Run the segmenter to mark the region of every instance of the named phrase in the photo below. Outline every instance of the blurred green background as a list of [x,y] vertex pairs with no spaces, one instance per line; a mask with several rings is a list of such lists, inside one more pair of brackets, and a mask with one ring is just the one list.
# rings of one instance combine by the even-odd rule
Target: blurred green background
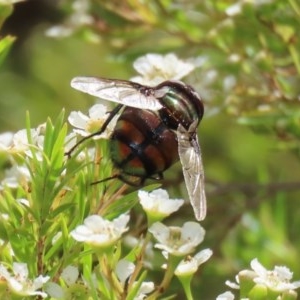
[[[34,0],[17,3],[1,30],[1,38],[11,34],[17,38],[0,68],[0,132],[16,131],[25,127],[25,113],[29,110],[33,127],[43,123],[49,117],[54,119],[63,108],[68,112],[75,110],[86,112],[95,99],[71,89],[69,83],[73,76],[84,75],[128,79],[136,74],[131,64],[137,57],[149,53],[174,53],[181,59],[198,58],[199,68],[184,81],[194,86],[204,100],[206,113],[199,129],[199,137],[203,155],[207,183],[208,215],[203,225],[207,231],[205,245],[215,251],[212,259],[201,268],[194,280],[194,290],[205,299],[214,299],[216,295],[226,290],[224,280],[232,278],[240,269],[248,267],[252,258],[257,257],[266,267],[273,268],[274,264],[286,265],[294,271],[294,279],[300,279],[299,251],[300,247],[300,165],[299,161],[300,131],[300,43],[299,39],[300,23],[300,4],[297,0],[281,1],[216,1],[210,0],[158,1],[66,1]],[[47,29],[60,25],[59,35],[68,29],[66,36],[50,37],[46,35]],[[178,224],[190,218],[191,210],[187,207],[186,214],[176,216]],[[169,187],[171,194],[178,197],[178,189]],[[180,177],[181,173],[179,164],[177,168]],[[184,194],[184,185],[179,190]],[[180,284],[174,280],[174,286]]]

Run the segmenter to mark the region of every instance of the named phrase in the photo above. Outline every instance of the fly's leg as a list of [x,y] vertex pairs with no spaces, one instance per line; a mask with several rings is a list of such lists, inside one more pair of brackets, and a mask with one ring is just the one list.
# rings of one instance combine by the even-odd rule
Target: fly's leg
[[143,184],[146,178],[144,178],[136,176],[125,175],[120,173],[121,174],[116,174],[110,177],[97,181],[91,183],[91,185],[95,185],[101,183],[114,179],[118,179],[124,183],[134,187],[141,187]]
[[109,112],[109,116],[108,117],[103,124],[100,130],[87,136],[83,138],[77,143],[68,151],[64,154],[69,157],[70,157],[74,150],[81,144],[85,141],[95,136],[102,134],[105,130],[111,121],[122,108],[123,106],[122,104],[118,104],[113,110]]
[[143,177],[126,174],[119,173],[101,180],[97,181],[91,183],[91,185],[95,185],[104,182],[114,179],[118,179],[127,184],[131,186],[138,187],[139,187],[143,186],[146,179],[158,180],[162,180],[163,179],[163,175],[162,173],[158,173],[156,177],[153,176],[149,177]]

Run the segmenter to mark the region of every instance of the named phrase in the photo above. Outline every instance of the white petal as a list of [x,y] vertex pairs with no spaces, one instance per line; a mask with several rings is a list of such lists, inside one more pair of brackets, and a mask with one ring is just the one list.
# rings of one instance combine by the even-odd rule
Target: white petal
[[22,284],[17,280],[13,277],[11,277],[7,280],[8,282],[8,283],[12,290],[18,293],[20,293],[23,289],[23,284]]
[[290,281],[292,279],[293,275],[293,274],[287,267],[283,266],[275,266],[274,270],[279,278],[280,280],[285,281]]
[[199,223],[193,222],[187,222],[183,225],[182,230],[182,239],[183,239],[190,242],[191,243],[196,246],[202,242],[204,238],[205,232],[205,231],[201,226]]
[[183,205],[184,201],[180,199],[169,199],[169,196],[166,190],[160,189],[158,189],[151,192],[146,192],[141,190],[138,192],[138,196],[140,200],[140,202],[143,207],[145,211],[152,212],[153,214],[157,213],[163,215],[169,215],[175,211],[176,211],[180,208],[179,207]]
[[119,261],[116,266],[116,273],[121,283],[124,285],[126,280],[133,272],[135,268],[135,265],[131,262],[128,261],[124,259],[123,259]]
[[121,234],[127,230],[126,226],[129,219],[128,215],[123,214],[117,218],[112,221],[106,220],[101,217],[97,215],[92,215],[88,217],[84,220],[84,225],[80,225],[70,233],[73,238],[78,241],[91,243],[97,245],[107,245],[116,241],[121,235]]
[[21,280],[22,281],[26,280],[28,277],[28,268],[26,263],[13,263],[13,270],[14,274],[18,276]]
[[292,289],[296,289],[300,287],[300,281],[296,281],[291,283],[293,287]]
[[4,267],[1,263],[0,268],[0,277],[2,277],[6,279],[7,281],[11,276],[6,267]]
[[79,111],[78,112],[72,111],[69,116],[68,119],[69,123],[73,126],[80,129],[85,129],[86,127],[86,125],[89,119],[88,117]]
[[149,281],[148,282],[146,281],[142,283],[140,288],[139,293],[143,294],[147,294],[152,292],[153,291],[155,287],[153,282]]
[[216,299],[217,300],[234,300],[234,294],[229,291],[228,291],[224,293],[219,295]]
[[93,232],[98,232],[102,229],[101,228],[105,227],[108,222],[108,221],[103,219],[101,216],[97,215],[90,215],[92,216],[88,216],[84,221],[84,225],[88,228]]
[[7,132],[0,134],[0,150],[6,150],[12,145],[13,137],[13,133],[11,132]]
[[53,298],[58,299],[63,299],[65,295],[64,294],[64,290],[57,284],[52,282],[48,282],[45,287],[45,291]]
[[107,111],[107,107],[105,105],[99,104],[94,104],[89,110],[89,115],[91,119],[104,119],[108,116]]
[[205,249],[199,252],[194,256],[197,261],[198,265],[199,267],[199,265],[204,263],[205,262],[211,257],[213,253],[211,249]]
[[39,275],[38,277],[33,280],[32,289],[35,290],[40,289],[44,284],[45,283],[50,279],[50,276],[45,276]]
[[241,13],[242,9],[242,4],[239,2],[236,3],[228,7],[227,8],[225,11],[226,14],[231,17],[237,15]]
[[235,283],[236,282],[232,282],[228,280],[225,282],[226,285],[233,289],[240,289],[240,288],[239,284]]
[[253,269],[258,276],[265,277],[267,274],[267,270],[263,267],[264,266],[260,264],[257,258],[256,258],[252,260],[250,264],[252,269]]
[[84,225],[80,225],[74,229],[70,234],[75,240],[82,242],[87,240],[88,238],[92,233],[92,231],[85,226]]
[[190,258],[186,260],[181,261],[177,267],[175,271],[175,273],[177,276],[188,275],[186,274],[191,274],[195,273],[198,269],[198,267],[197,260],[193,257]]
[[151,73],[153,62],[154,60],[154,63],[156,59],[159,59],[159,55],[151,54],[147,54],[147,55],[140,57],[134,61],[133,66],[137,72],[145,76],[149,74],[150,71]]
[[127,214],[123,214],[121,215],[117,218],[113,220],[113,225],[114,225],[116,229],[118,229],[122,231],[125,230],[125,229],[130,218],[131,217]]
[[153,234],[153,235],[159,242],[164,243],[167,241],[170,234],[170,231],[168,227],[163,224],[159,222],[155,222],[149,229],[149,232]]
[[78,268],[70,265],[71,266],[68,266],[62,271],[61,276],[63,278],[67,285],[71,286],[71,285],[75,284],[76,280],[78,279],[79,273]]

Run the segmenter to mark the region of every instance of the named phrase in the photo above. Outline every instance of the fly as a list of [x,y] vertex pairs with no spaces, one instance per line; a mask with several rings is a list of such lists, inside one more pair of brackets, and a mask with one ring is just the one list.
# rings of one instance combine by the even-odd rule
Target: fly
[[[147,178],[162,179],[164,171],[172,165],[179,159],[181,163],[184,177],[189,197],[196,219],[200,221],[206,217],[206,198],[204,186],[204,172],[201,153],[197,135],[197,128],[203,116],[204,110],[201,98],[192,87],[180,81],[168,80],[153,87],[141,85],[130,81],[90,77],[76,77],[71,82],[72,87],[83,92],[118,104],[110,113],[100,130],[82,139],[79,143],[91,137],[102,133],[116,114],[121,112],[110,139],[111,160],[120,173],[115,176],[124,182],[133,185],[141,186]],[[66,154],[70,155],[74,147]]]

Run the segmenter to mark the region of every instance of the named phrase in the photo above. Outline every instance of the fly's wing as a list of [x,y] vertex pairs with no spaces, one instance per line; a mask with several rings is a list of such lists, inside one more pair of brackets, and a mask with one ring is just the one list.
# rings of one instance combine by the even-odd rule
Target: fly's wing
[[204,219],[206,215],[206,198],[204,186],[204,171],[202,161],[200,146],[199,146],[197,134],[196,135],[197,122],[195,122],[190,125],[188,132],[180,123],[177,130],[178,146],[179,157],[182,165],[184,177],[187,189],[191,204],[193,208],[196,219],[200,221]]
[[140,85],[140,84],[129,81],[121,80],[116,80],[92,77],[74,77],[71,82],[71,87],[78,90],[91,95],[97,97],[107,100],[125,105],[142,109],[157,110],[163,107],[157,99],[157,91],[153,88]]

